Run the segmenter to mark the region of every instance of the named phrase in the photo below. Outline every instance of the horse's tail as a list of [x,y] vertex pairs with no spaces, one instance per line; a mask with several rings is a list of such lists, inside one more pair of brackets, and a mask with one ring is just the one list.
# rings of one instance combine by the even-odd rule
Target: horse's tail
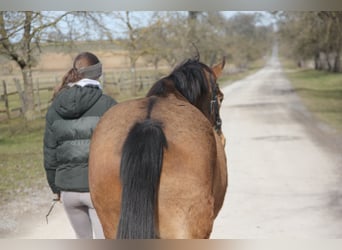
[[147,119],[143,121],[136,123],[131,129],[123,145],[122,156],[120,168],[120,176],[122,187],[121,212],[117,235],[117,239],[140,239],[157,238],[155,227],[155,219],[157,204],[157,196],[161,172],[163,157],[163,153],[164,147],[167,148],[167,141],[163,131],[161,122],[151,119]]

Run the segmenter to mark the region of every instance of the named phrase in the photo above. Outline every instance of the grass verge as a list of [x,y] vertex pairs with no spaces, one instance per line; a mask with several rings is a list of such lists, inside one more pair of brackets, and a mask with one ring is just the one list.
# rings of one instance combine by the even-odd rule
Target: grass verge
[[42,145],[44,121],[41,119],[28,123],[22,118],[20,119],[15,119],[0,123],[0,192],[1,196],[0,201],[0,205],[14,198],[19,199],[24,196],[28,195],[35,190],[44,186],[45,184],[45,173],[43,167],[43,150]]
[[340,132],[342,132],[342,73],[332,73],[308,69],[299,69],[288,63],[284,63],[285,73],[288,79],[290,80],[295,92],[300,96],[307,107],[318,119],[328,124]]
[[250,75],[255,73],[257,71],[264,67],[266,62],[266,58],[262,58],[264,59],[261,59],[251,63],[248,68],[248,69],[235,73],[229,74],[225,74],[221,77],[217,80],[220,84],[221,88],[225,86],[229,85]]

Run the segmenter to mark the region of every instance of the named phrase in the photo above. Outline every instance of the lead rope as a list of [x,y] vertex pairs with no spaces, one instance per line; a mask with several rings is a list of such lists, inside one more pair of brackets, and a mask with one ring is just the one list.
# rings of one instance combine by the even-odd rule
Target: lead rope
[[52,211],[54,207],[57,202],[58,201],[60,200],[56,198],[54,199],[53,199],[49,210],[47,214],[46,215],[46,221],[48,225],[48,217]]

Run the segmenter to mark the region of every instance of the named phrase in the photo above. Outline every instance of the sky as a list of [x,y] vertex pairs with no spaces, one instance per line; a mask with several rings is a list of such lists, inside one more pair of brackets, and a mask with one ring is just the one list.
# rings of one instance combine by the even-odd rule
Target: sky
[[[259,14],[259,25],[264,25],[268,26],[274,22],[273,15],[266,11],[221,11],[220,13],[229,18],[240,13],[249,14]],[[131,11],[130,14],[132,23],[134,27],[143,27],[148,25],[152,15],[156,12],[154,11]],[[125,36],[127,29],[126,25],[121,21],[120,21],[112,16],[110,17],[106,17],[102,20],[108,28],[115,31],[115,34],[112,34],[112,36],[117,37],[121,37]],[[99,33],[97,34],[96,30],[89,29],[88,31],[90,36],[95,40],[103,36],[103,35]],[[54,16],[60,16],[64,11],[47,11],[46,14]],[[62,31],[70,31],[70,30],[65,23],[61,22],[59,25]],[[83,25],[74,23],[71,28],[76,30],[70,32],[76,34],[78,29]],[[125,17],[125,11],[121,11],[121,15]],[[178,11],[183,12],[186,16],[188,11]],[[157,11],[161,13],[165,13],[168,11]]]

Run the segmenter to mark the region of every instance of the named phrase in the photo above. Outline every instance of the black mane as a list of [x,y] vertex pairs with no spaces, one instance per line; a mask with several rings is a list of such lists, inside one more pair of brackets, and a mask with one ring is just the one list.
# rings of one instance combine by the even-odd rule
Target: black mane
[[[211,86],[207,79],[205,72],[206,70],[209,74],[213,74],[211,68],[202,63],[197,59],[189,59],[175,68],[170,75],[159,80],[153,85],[147,94],[147,97],[155,95],[156,96],[166,96],[175,89],[190,102],[190,103],[199,108],[202,112],[206,113],[204,109],[209,106],[203,107],[204,103],[208,104],[208,100],[210,103],[210,91],[209,86]],[[171,81],[173,84],[173,88],[169,87]]]

